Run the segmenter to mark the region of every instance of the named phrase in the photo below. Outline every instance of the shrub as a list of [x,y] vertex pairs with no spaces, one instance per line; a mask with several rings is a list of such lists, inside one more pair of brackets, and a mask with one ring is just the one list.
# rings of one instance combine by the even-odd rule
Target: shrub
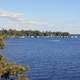
[[[12,76],[17,79],[14,80],[20,79],[18,80],[22,80],[23,77],[24,76],[26,75],[25,74],[29,69],[30,68],[20,65],[14,64],[8,61],[4,56],[0,55],[0,77],[6,79],[10,79],[11,75]],[[23,80],[28,80],[27,76],[26,78],[25,76],[24,78]]]

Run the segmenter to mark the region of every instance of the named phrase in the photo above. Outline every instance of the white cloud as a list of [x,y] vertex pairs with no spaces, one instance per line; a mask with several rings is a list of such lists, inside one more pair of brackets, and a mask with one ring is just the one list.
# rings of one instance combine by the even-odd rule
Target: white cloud
[[23,13],[19,13],[7,11],[0,11],[0,17],[8,17],[12,18],[16,20],[19,20],[20,21],[24,19],[23,17],[24,17]]
[[35,20],[31,21],[33,20],[28,20],[26,19],[24,14],[22,13],[20,13],[8,11],[1,10],[0,13],[0,17],[7,17],[12,19],[15,20],[19,21],[26,24],[32,24],[36,25],[47,24],[45,21],[33,21]]
[[[10,24],[7,23],[8,21],[6,23],[8,24],[3,23],[5,24],[4,29],[6,26],[7,30],[9,28],[13,28],[11,26],[12,24],[14,28],[17,29],[25,29],[38,30],[45,30],[49,29],[49,24],[45,21],[38,21],[30,20],[26,19],[24,14],[23,13],[19,13],[15,12],[5,11],[1,10],[0,13],[0,17],[6,17],[11,19],[11,21],[15,21],[15,23],[8,23]],[[10,27],[8,26],[7,28],[6,25],[10,25]]]

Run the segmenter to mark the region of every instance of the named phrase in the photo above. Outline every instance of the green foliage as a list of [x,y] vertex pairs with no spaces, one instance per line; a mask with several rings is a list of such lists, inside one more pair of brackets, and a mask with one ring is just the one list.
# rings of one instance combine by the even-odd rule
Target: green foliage
[[[23,65],[11,64],[13,63],[9,62],[9,60],[7,60],[4,56],[0,55],[0,76],[2,76],[6,78],[5,76],[8,75],[6,76],[8,77],[12,76],[11,75],[15,77],[17,74],[17,78],[21,77],[23,74],[23,77],[28,70],[29,70],[28,67],[22,66]],[[5,74],[6,74],[7,75],[5,75]],[[19,76],[18,77],[18,75],[19,75]],[[24,78],[24,80],[25,80],[25,79]]]
[[0,38],[0,49],[3,49],[5,47],[5,43],[3,39],[4,38]]

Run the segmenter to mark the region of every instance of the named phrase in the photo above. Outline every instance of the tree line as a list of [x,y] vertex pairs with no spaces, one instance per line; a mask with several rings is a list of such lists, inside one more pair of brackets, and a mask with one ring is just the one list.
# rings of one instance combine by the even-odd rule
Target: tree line
[[15,37],[20,36],[35,36],[33,37],[42,36],[48,36],[52,37],[56,36],[60,36],[64,37],[65,36],[69,36],[71,34],[68,32],[58,32],[44,31],[43,32],[36,30],[21,30],[21,31],[9,29],[9,30],[2,29],[1,31],[0,29],[0,35],[3,35],[5,37],[10,36],[8,37],[13,36]]

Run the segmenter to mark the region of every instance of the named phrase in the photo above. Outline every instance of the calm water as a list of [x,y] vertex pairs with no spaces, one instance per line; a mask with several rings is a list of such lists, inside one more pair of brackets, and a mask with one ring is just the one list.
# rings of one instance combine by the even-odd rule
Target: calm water
[[7,45],[6,47],[2,52],[1,50],[1,54],[5,55],[6,56],[11,60],[21,64],[30,66],[32,70],[28,74],[28,75],[31,79],[32,80],[80,80],[80,39],[33,39],[27,38],[29,39],[10,39],[6,41]]

